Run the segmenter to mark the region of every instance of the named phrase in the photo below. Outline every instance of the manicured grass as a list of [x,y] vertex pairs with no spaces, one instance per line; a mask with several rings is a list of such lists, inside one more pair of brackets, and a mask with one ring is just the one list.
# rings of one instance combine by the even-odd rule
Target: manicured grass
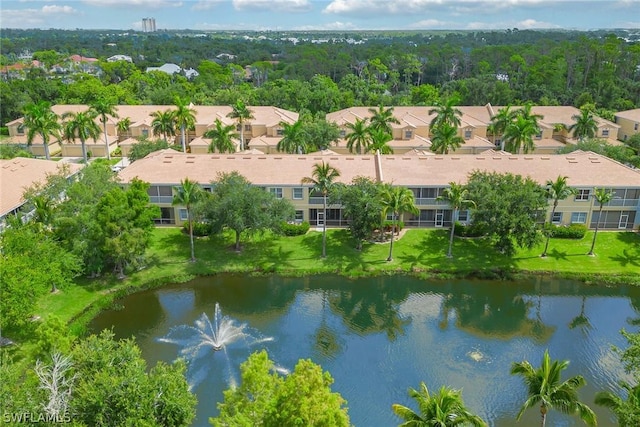
[[[67,321],[75,319],[80,326],[113,298],[133,290],[156,286],[166,283],[186,281],[196,276],[223,272],[272,273],[287,275],[303,275],[321,273],[335,273],[353,276],[394,273],[412,273],[441,276],[504,276],[519,273],[551,273],[594,281],[625,283],[640,284],[640,235],[636,233],[599,232],[595,250],[596,256],[587,256],[593,235],[591,231],[581,240],[551,239],[547,258],[539,258],[544,246],[519,251],[512,259],[498,253],[483,239],[456,239],[454,245],[454,259],[445,258],[448,242],[448,230],[409,229],[394,244],[393,261],[386,262],[390,244],[365,243],[362,251],[356,251],[354,242],[346,229],[328,229],[327,244],[327,259],[320,258],[322,236],[321,232],[311,231],[304,236],[284,237],[271,235],[243,236],[243,250],[237,254],[233,247],[233,238],[231,234],[196,239],[196,263],[189,262],[189,237],[178,228],[159,228],[154,231],[152,247],[148,250],[148,267],[121,281],[115,279],[83,280],[57,294],[47,295],[39,301],[38,312],[43,316],[52,313]],[[84,312],[92,304],[94,309]]]

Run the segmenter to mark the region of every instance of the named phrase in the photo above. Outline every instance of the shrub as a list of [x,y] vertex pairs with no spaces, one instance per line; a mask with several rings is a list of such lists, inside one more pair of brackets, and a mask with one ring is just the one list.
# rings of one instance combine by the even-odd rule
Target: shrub
[[572,224],[568,226],[558,226],[551,224],[546,224],[545,229],[553,238],[576,239],[582,239],[585,235],[587,231],[587,227],[582,224]]
[[[212,225],[209,223],[193,221],[193,235],[196,236],[201,237],[210,235],[212,233],[213,229]],[[186,233],[189,233],[189,229],[188,222],[183,223],[183,228]]]
[[[393,221],[387,220],[383,223],[383,228],[385,232],[391,232],[392,230],[393,225]],[[404,227],[404,222],[402,221],[397,221],[395,225],[395,229],[396,233],[400,232]]]
[[307,233],[311,225],[305,221],[299,224],[295,223],[283,222],[281,225],[280,230],[284,235],[289,236],[294,236],[303,235]]
[[454,234],[459,237],[479,237],[485,234],[485,231],[480,227],[472,223],[467,225],[463,224],[459,222],[455,222],[455,227]]

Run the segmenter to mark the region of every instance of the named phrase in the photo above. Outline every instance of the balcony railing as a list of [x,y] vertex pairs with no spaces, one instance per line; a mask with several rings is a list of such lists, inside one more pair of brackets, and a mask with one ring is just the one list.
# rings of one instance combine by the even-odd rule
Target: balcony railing
[[150,196],[150,203],[154,203],[171,204],[173,200],[173,196]]
[[640,199],[618,199],[614,198],[608,203],[603,206],[612,206],[629,207],[633,207],[640,206]]
[[448,202],[444,200],[438,200],[435,198],[415,198],[415,204],[418,205],[434,205],[443,206],[448,205]]

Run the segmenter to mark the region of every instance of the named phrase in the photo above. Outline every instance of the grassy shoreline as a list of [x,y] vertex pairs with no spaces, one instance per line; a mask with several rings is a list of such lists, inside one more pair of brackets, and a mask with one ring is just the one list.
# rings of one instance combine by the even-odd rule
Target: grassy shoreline
[[91,319],[115,300],[128,294],[173,283],[185,282],[195,277],[224,273],[271,274],[286,276],[298,276],[318,274],[338,274],[350,277],[359,277],[390,274],[408,274],[427,279],[475,278],[513,280],[532,275],[542,275],[576,280],[593,285],[629,285],[640,286],[640,234],[629,232],[603,232],[598,234],[595,258],[587,255],[593,234],[589,233],[581,240],[552,239],[548,257],[540,258],[542,246],[527,250],[520,250],[513,258],[505,257],[491,248],[481,239],[455,239],[453,260],[444,257],[448,242],[448,230],[410,229],[394,244],[394,261],[385,262],[389,249],[389,244],[366,244],[361,251],[357,251],[346,229],[329,229],[327,239],[327,259],[321,259],[321,233],[312,231],[303,236],[283,237],[268,235],[247,237],[241,253],[234,252],[232,235],[225,235],[196,239],[196,263],[189,262],[189,239],[179,228],[156,228],[149,251],[147,268],[130,274],[124,281],[109,277],[97,279],[80,279],[73,285],[56,294],[48,294],[38,301],[37,314],[43,318],[54,314],[69,324],[72,332],[79,335],[83,333]]

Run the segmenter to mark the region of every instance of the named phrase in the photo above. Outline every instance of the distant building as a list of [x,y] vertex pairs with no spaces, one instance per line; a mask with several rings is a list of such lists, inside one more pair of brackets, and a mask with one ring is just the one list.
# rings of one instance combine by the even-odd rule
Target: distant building
[[156,30],[156,23],[155,18],[143,18],[142,20],[142,24],[143,32],[155,32]]
[[107,58],[107,62],[111,62],[124,61],[132,63],[133,62],[131,57],[126,55],[117,54]]

